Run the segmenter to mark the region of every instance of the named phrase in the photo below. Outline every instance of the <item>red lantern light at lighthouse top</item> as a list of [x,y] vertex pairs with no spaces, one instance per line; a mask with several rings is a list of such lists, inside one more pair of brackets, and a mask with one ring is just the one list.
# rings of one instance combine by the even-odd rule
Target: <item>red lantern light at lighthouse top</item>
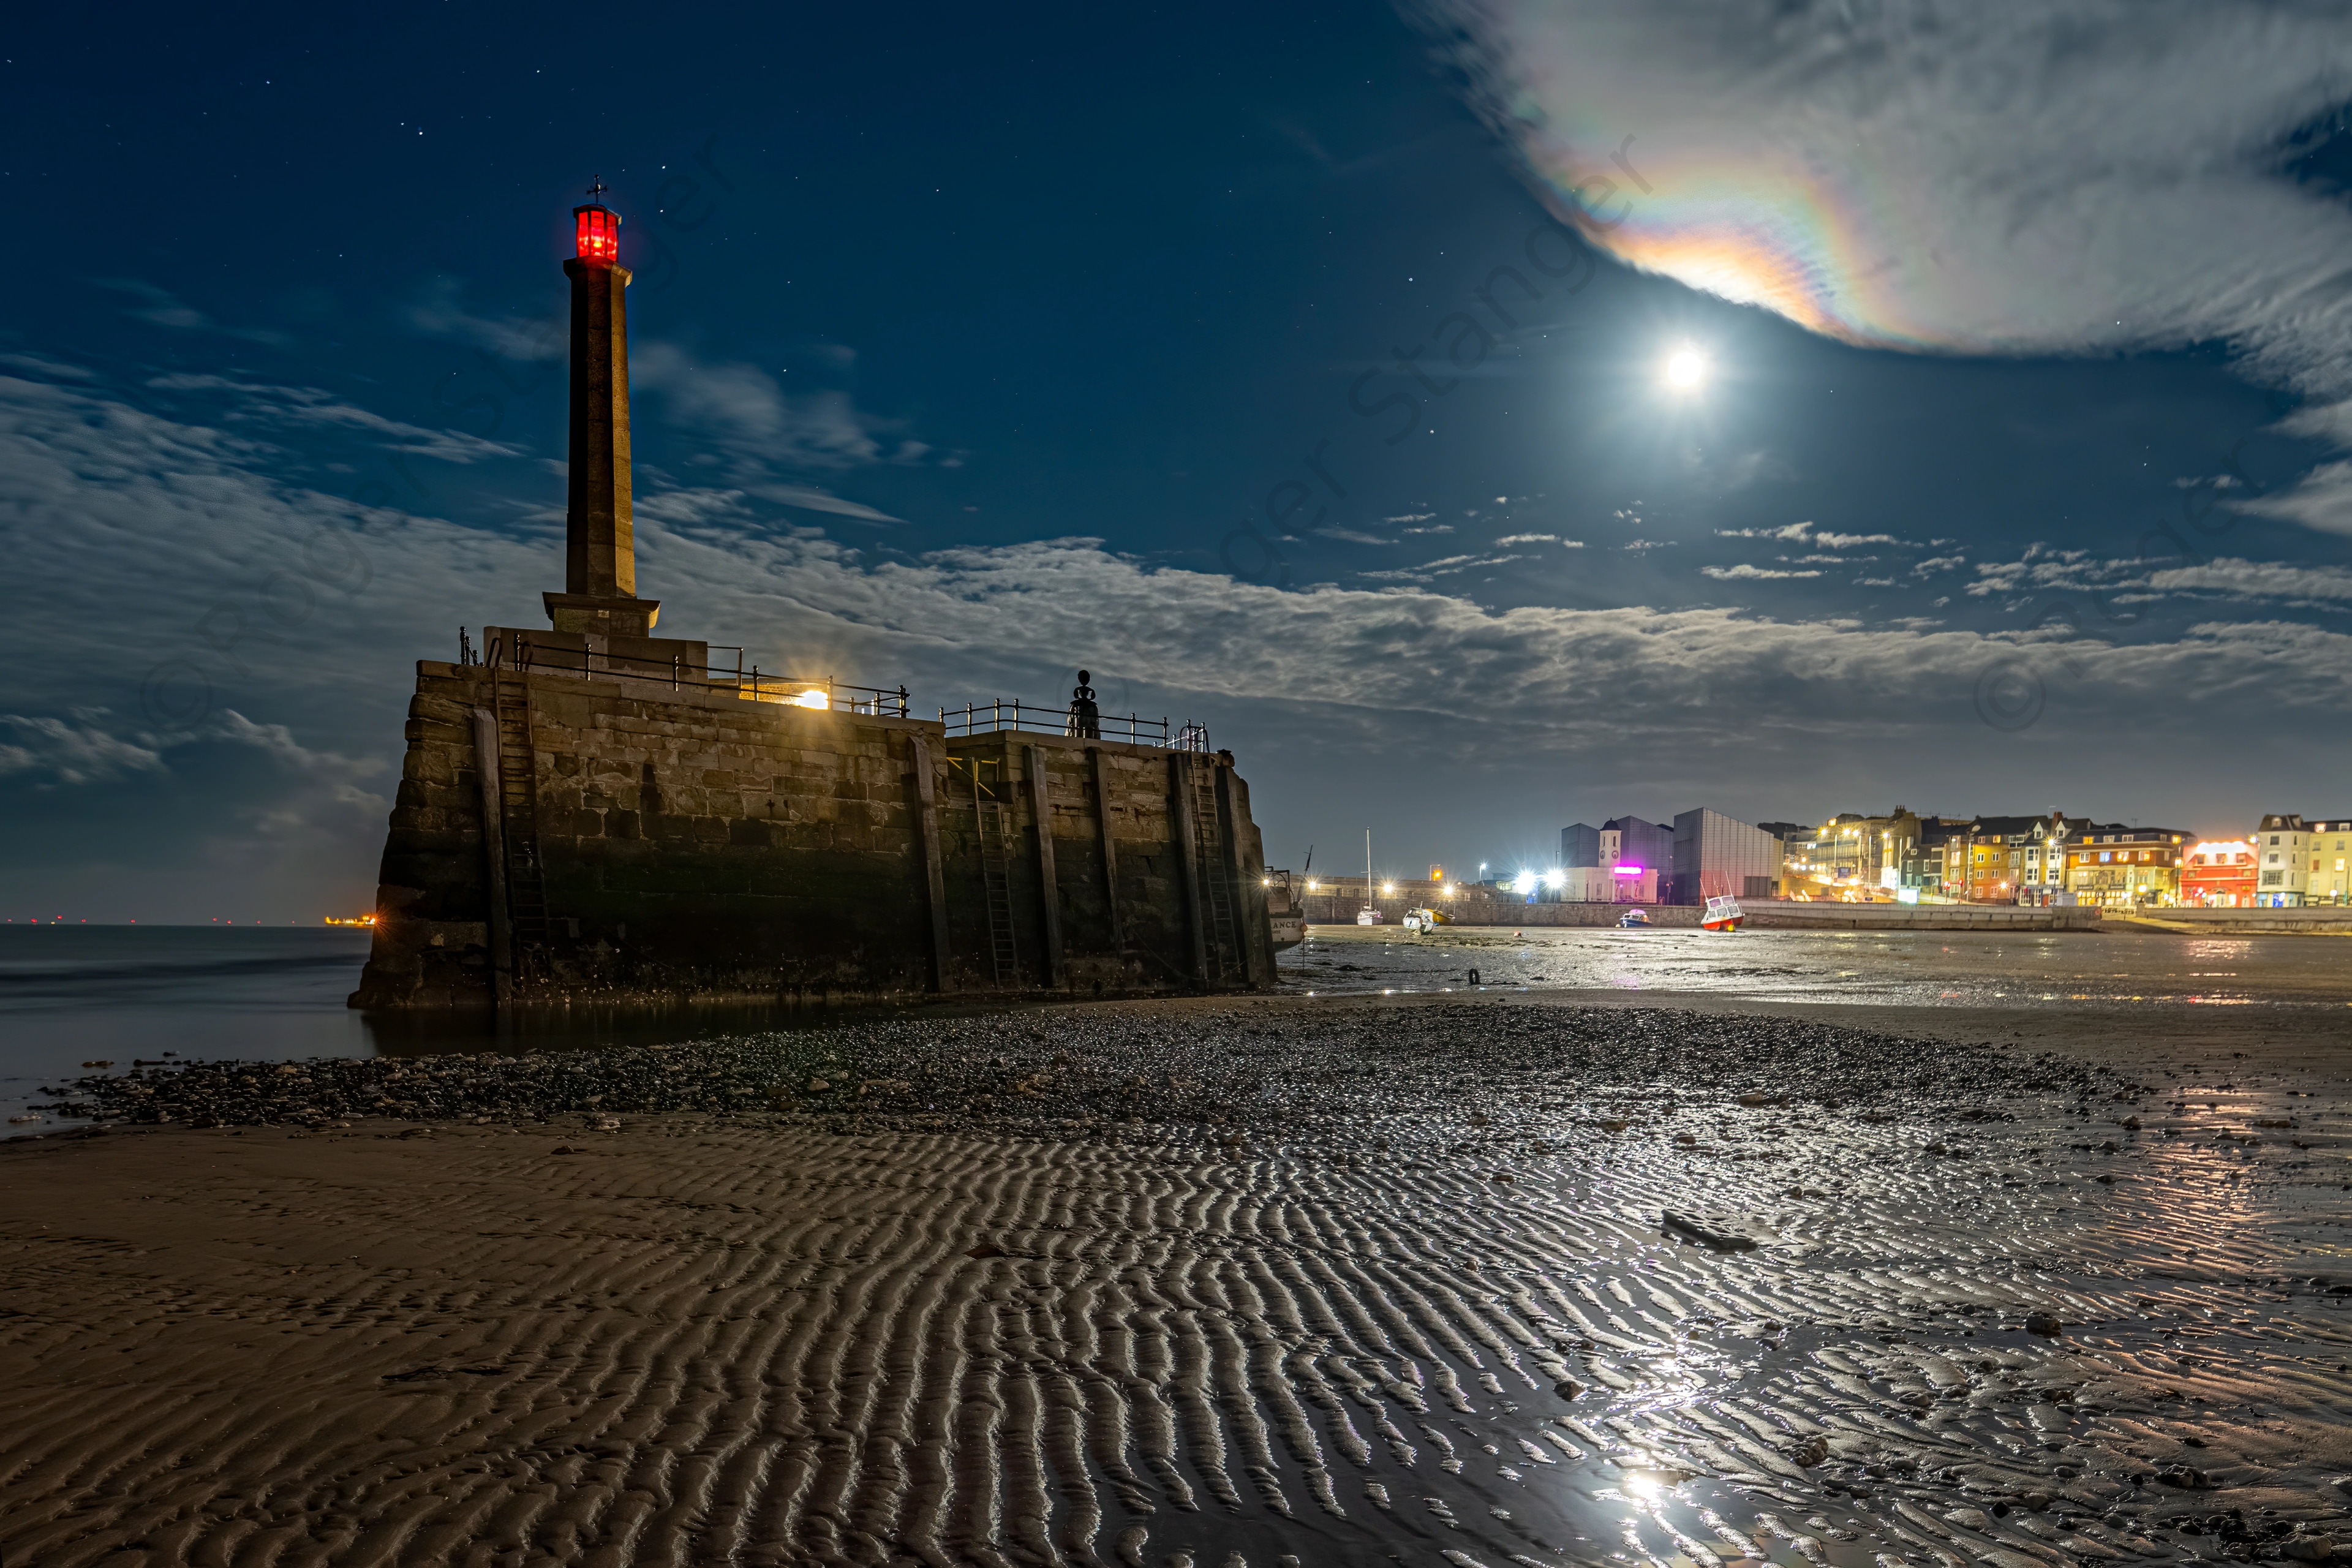
[[617,260],[620,215],[596,199],[606,190],[600,180],[590,188],[591,202],[575,207],[575,256],[581,260],[597,266],[613,266]]

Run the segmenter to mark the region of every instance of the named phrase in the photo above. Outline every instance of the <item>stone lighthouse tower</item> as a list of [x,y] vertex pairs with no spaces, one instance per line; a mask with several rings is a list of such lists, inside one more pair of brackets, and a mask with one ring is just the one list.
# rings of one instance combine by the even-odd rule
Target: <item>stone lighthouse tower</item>
[[371,952],[352,1005],[380,1010],[729,1001],[767,1006],[971,990],[992,994],[1265,989],[1276,973],[1262,844],[1231,754],[1208,752],[1204,731],[1129,716],[1125,739],[1098,720],[1041,731],[999,702],[932,720],[910,714],[907,692],[791,671],[712,667],[705,640],[654,635],[657,603],[636,594],[625,297],[620,216],[602,202],[601,182],[575,212],[571,299],[568,510],[563,590],[543,595],[552,626],[482,626],[479,658],[461,633],[457,662],[420,658],[378,880]]
[[562,263],[572,283],[570,330],[569,482],[565,590],[543,595],[547,611],[557,632],[637,637],[651,636],[659,602],[636,597],[634,552],[626,305],[630,271],[618,264],[621,216],[602,202],[601,181],[575,210],[575,255]]

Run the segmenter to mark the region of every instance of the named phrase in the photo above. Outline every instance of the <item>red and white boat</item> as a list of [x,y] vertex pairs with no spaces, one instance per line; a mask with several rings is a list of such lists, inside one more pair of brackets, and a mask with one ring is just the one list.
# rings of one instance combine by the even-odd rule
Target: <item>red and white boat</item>
[[1735,899],[1727,895],[1708,896],[1700,924],[1706,930],[1717,931],[1737,931],[1744,919],[1744,911]]

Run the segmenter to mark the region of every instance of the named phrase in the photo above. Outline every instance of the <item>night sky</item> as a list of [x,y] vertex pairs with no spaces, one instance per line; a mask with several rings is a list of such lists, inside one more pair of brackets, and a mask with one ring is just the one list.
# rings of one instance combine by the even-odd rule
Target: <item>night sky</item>
[[[910,689],[919,710],[1002,696],[1058,703],[1086,664],[1109,710],[1204,721],[1249,777],[1271,864],[1349,869],[1370,825],[1384,873],[1549,862],[1564,823],[1708,806],[1753,822],[1859,811],[2076,814],[2225,835],[2268,811],[2352,816],[2352,12],[2341,6],[1529,4],[1298,8],[814,10],[53,7],[16,17],[0,48],[0,193],[11,228],[0,314],[0,510],[9,584],[0,721],[0,915],[309,922],[370,905],[415,659],[455,658],[459,626],[540,623],[539,591],[562,586],[568,215],[597,177],[627,223],[640,593],[663,600],[661,632],[740,645],[759,667]],[[1700,356],[1698,385],[1670,384],[1675,353]]]

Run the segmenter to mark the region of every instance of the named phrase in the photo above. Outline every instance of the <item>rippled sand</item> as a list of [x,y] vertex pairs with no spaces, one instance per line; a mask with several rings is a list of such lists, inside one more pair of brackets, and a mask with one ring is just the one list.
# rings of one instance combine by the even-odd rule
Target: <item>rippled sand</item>
[[[521,1127],[360,1121],[346,1131],[141,1129],[1,1148],[0,1549],[20,1563],[2030,1563],[2299,1552],[2343,1512],[2352,1332],[2340,1088],[2289,1054],[2147,1044],[2102,1074],[2061,1069],[2032,1042],[1993,1089],[1956,1099],[1932,1044],[1885,1049],[1917,1091],[1846,1098],[1790,1059],[1763,1090],[1661,1058],[1649,1082],[1544,1057],[1572,1011],[1522,1003],[1447,1010],[1448,1052],[1383,1064],[1376,1094],[1350,1095],[1348,1041],[1438,1037],[1378,1002],[1191,1008],[1203,1068],[1286,1029],[1326,1061],[1307,1109],[1130,1121],[915,1112],[589,1118]],[[1023,1049],[1083,1072],[1061,1037],[1081,1012],[1021,1024]],[[1622,1027],[1701,1033],[1704,1019],[1625,1013]],[[1738,1251],[1661,1226],[1681,1214]]]

